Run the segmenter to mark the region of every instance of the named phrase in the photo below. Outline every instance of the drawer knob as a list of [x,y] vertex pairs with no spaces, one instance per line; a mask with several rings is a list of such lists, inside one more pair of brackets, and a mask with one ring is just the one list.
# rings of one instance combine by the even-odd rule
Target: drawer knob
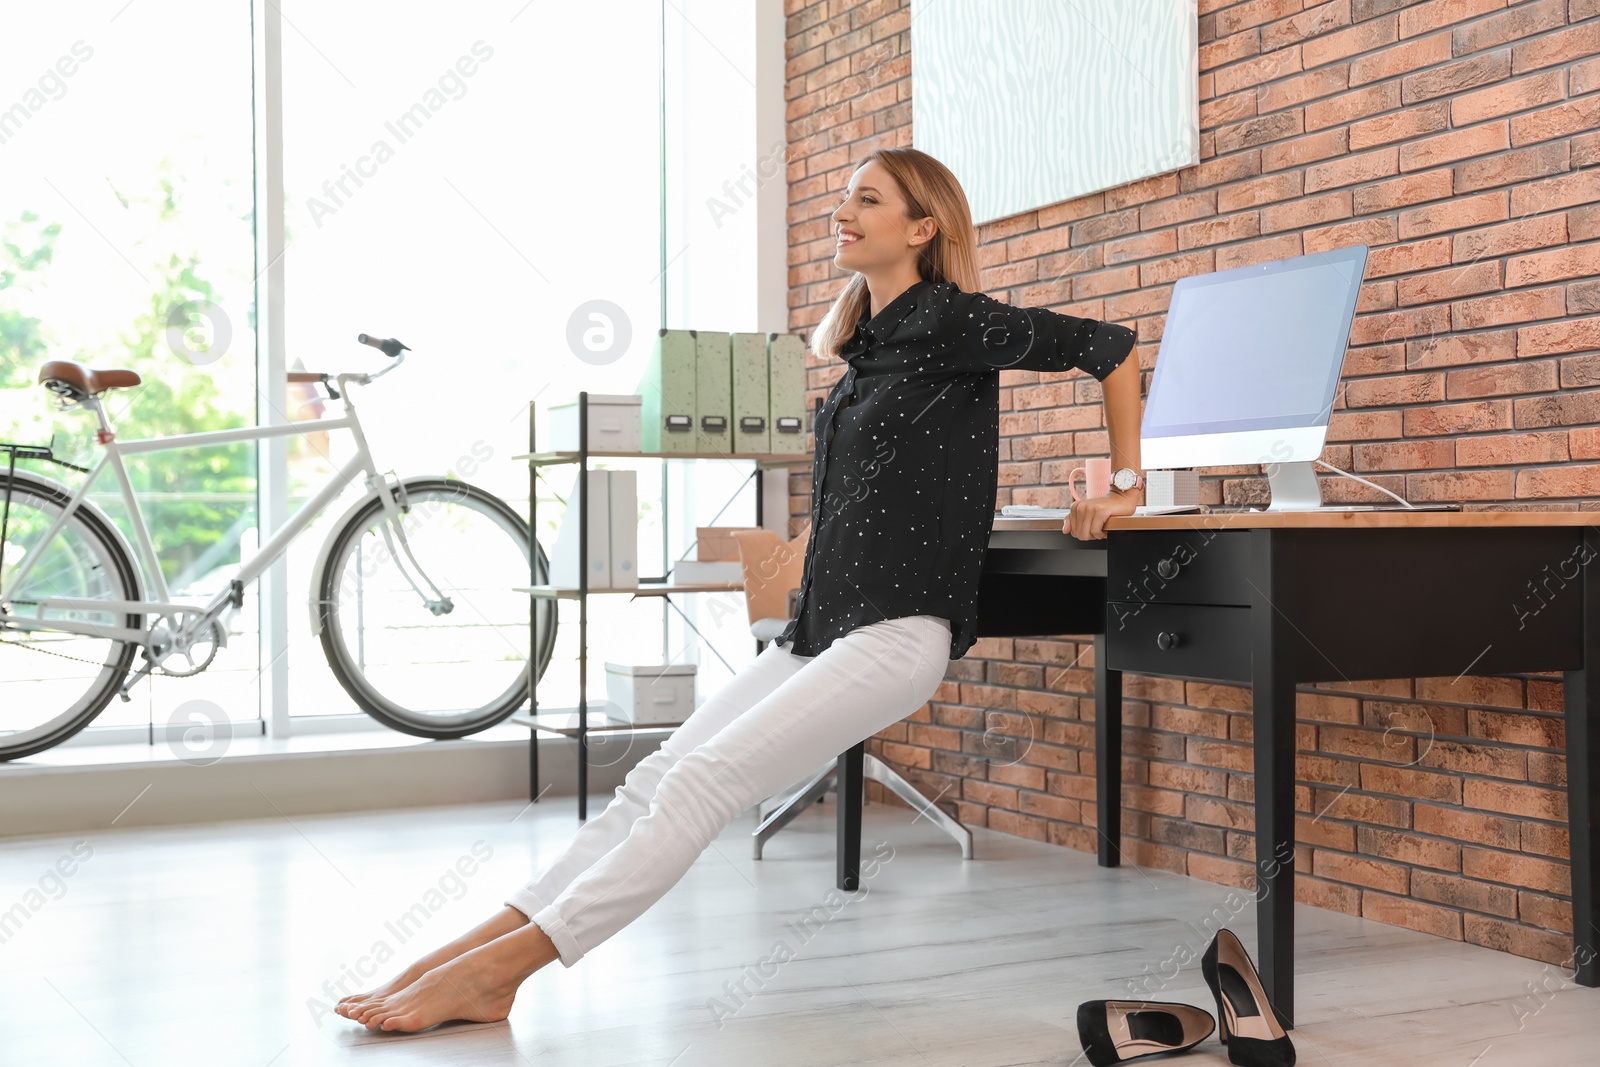
[[1156,641],[1158,648],[1165,650],[1169,650],[1178,646],[1181,644],[1181,638],[1179,634],[1175,632],[1168,632],[1162,631],[1157,634]]
[[1166,580],[1170,580],[1176,577],[1180,569],[1180,565],[1175,556],[1161,559],[1156,565],[1156,571],[1159,577]]

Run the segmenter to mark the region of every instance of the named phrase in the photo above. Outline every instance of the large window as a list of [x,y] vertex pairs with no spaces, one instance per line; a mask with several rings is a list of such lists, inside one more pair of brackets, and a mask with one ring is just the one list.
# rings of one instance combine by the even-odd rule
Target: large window
[[[108,408],[122,440],[251,425],[255,416],[255,354],[253,316],[251,23],[247,4],[165,0],[118,3],[8,4],[0,16],[0,440],[54,445],[59,455],[82,464],[94,457],[93,424],[81,411],[60,412],[36,380],[40,364],[53,358],[135,369],[144,386],[109,396]],[[256,541],[255,448],[244,444],[129,458],[129,471],[169,586],[175,597],[200,598],[213,591]],[[134,689],[132,703],[114,701],[96,721],[100,727],[165,722],[182,703],[203,698],[232,719],[257,719],[254,688],[258,659],[254,614],[236,616],[233,637],[206,674],[186,679],[156,677]],[[114,481],[106,477],[91,498],[128,532]],[[75,486],[80,476],[60,468],[29,465]],[[0,682],[25,688],[28,678],[15,676]]]

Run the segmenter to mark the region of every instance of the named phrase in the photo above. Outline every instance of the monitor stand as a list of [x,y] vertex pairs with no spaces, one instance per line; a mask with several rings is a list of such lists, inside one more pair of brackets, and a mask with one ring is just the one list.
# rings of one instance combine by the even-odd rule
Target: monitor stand
[[1269,482],[1269,504],[1265,511],[1302,511],[1323,509],[1320,488],[1313,463],[1308,461],[1265,464]]
[[1312,461],[1265,464],[1269,482],[1270,504],[1264,510],[1268,512],[1333,511],[1457,511],[1462,509],[1459,503],[1432,502],[1408,506],[1396,503],[1372,504],[1328,505],[1322,504],[1320,487]]

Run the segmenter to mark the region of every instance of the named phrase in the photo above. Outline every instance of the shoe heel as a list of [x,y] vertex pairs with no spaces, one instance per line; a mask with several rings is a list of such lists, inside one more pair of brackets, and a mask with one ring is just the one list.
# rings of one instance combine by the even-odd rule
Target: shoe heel
[[1217,976],[1217,946],[1214,938],[1201,959],[1202,976],[1212,993],[1216,1008],[1217,1033],[1220,1043],[1224,1045],[1228,1044],[1228,1034],[1225,1010]]

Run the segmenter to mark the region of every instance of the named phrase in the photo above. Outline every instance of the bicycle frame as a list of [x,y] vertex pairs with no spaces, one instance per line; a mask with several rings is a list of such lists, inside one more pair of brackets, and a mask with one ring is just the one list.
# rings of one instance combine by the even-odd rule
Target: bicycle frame
[[[169,621],[170,633],[181,644],[206,628],[228,608],[241,606],[243,588],[256,580],[349,484],[364,474],[365,486],[383,502],[386,542],[393,531],[408,562],[433,593],[431,598],[407,572],[407,579],[431,610],[449,602],[412,556],[401,521],[401,509],[375,467],[348,385],[364,385],[398,367],[404,360],[403,352],[392,365],[374,374],[342,374],[335,377],[344,415],[279,426],[261,426],[124,442],[117,441],[98,397],[87,397],[77,403],[96,414],[105,452],[39,543],[48,544],[65,527],[99,477],[109,469],[115,477],[135,535],[135,548],[155,599],[136,601],[64,598],[8,603],[5,589],[0,587],[0,602],[12,609],[6,620],[17,630],[66,632],[119,640],[148,647],[154,638],[155,622],[147,631],[43,617],[46,610],[109,612],[113,614],[145,614]],[[126,456],[343,429],[351,430],[357,453],[315,495],[296,510],[250,560],[244,562],[227,590],[220,592],[204,607],[173,603],[122,458]],[[10,588],[21,588],[42,552],[31,552],[12,577]],[[32,619],[15,610],[25,604],[34,608]],[[400,558],[392,541],[388,546],[397,563]]]

